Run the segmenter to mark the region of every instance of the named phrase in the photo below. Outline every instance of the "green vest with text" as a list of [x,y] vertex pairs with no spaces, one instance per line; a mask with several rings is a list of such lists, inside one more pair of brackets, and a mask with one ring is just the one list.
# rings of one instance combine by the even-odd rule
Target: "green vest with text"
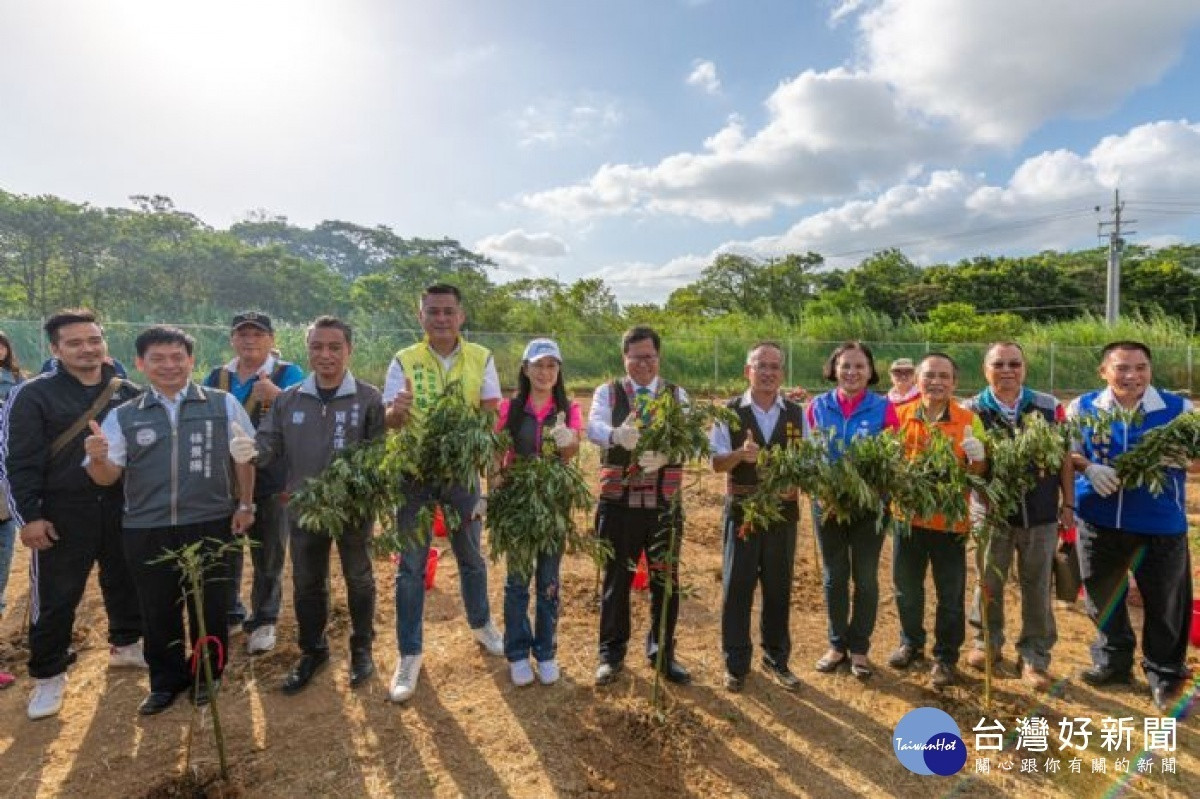
[[465,399],[477,408],[480,404],[485,368],[491,355],[489,350],[482,346],[460,339],[460,352],[448,372],[440,359],[425,340],[399,351],[396,356],[406,376],[411,380],[414,397],[411,413],[414,419],[422,418],[441,394],[448,383],[459,381]]

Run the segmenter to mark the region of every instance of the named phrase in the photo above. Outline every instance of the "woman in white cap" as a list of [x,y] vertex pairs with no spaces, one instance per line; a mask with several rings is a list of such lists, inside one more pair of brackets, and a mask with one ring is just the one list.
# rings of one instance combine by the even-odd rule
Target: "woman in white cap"
[[[496,430],[508,430],[513,446],[505,455],[501,471],[517,457],[535,457],[545,452],[543,443],[552,441],[556,456],[566,461],[578,452],[582,420],[580,407],[567,396],[562,373],[562,355],[554,340],[539,338],[529,342],[524,351],[515,398],[502,400]],[[536,606],[534,622],[531,627],[528,611],[530,575],[521,575],[509,570],[505,586],[504,607],[504,650],[513,683],[518,686],[530,685],[535,679],[533,660],[537,663],[536,678],[546,686],[559,680],[560,670],[556,660],[556,634],[559,606],[559,578],[561,554],[540,554],[535,569]]]

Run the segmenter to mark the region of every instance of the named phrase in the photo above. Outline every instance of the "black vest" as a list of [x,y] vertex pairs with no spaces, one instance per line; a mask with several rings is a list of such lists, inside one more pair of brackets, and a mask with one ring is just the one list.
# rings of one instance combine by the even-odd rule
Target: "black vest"
[[[766,440],[749,403],[744,405],[740,396],[727,402],[725,406],[737,413],[741,429],[730,431],[731,450],[736,450],[743,446],[749,434],[760,447],[786,447],[790,442],[801,440],[803,433],[803,412],[801,406],[791,400],[783,399],[783,406],[770,439]],[[727,494],[736,497],[751,494],[759,482],[756,467],[748,463],[739,463],[729,474],[727,482]],[[797,508],[796,496],[781,500],[788,509]]]

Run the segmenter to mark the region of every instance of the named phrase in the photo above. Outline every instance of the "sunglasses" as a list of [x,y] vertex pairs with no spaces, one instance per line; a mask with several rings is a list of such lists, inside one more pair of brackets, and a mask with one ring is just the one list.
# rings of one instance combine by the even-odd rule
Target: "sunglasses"
[[995,361],[990,363],[990,367],[994,369],[1000,369],[1006,367],[1010,369],[1018,369],[1024,366],[1023,361],[1017,360],[1011,360],[1007,361]]

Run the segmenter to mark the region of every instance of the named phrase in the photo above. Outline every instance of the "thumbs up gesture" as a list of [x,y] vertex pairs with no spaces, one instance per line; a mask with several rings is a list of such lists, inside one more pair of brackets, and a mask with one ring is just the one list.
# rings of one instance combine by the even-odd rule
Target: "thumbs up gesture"
[[92,462],[98,464],[108,462],[109,443],[100,426],[96,421],[92,419],[89,423],[91,434],[84,439],[84,446],[85,452]]
[[251,390],[251,394],[262,403],[268,403],[273,401],[282,391],[271,379],[269,374],[265,369],[261,369],[258,373],[255,383]]
[[410,377],[405,375],[405,388],[398,392],[392,401],[391,406],[394,412],[403,418],[407,418],[411,409],[414,397],[413,385]]
[[969,463],[977,463],[986,460],[986,451],[983,442],[975,438],[971,426],[967,426],[964,433],[964,437],[962,441],[962,449]]
[[760,448],[751,435],[748,434],[740,450],[741,458],[742,462],[756,464]]
[[556,417],[555,425],[550,429],[550,434],[554,441],[557,448],[561,450],[568,447],[576,441],[576,433],[565,425],[565,413],[559,412]]
[[248,435],[238,422],[233,422],[231,426],[233,435],[229,443],[229,450],[231,458],[238,464],[247,464],[256,457],[257,453],[254,439]]

